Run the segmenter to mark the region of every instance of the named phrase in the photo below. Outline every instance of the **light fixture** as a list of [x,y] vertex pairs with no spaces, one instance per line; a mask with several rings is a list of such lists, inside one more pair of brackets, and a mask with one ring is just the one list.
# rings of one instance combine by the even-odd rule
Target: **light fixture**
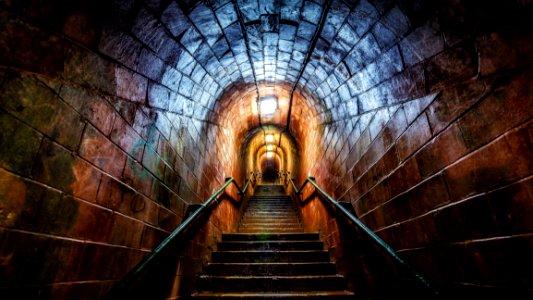
[[265,141],[268,143],[274,142],[274,136],[271,134],[269,134],[265,136]]
[[277,97],[276,97],[272,95],[271,96],[267,96],[259,98],[259,109],[261,114],[264,115],[271,115],[277,110],[278,106],[278,104]]
[[273,151],[274,150],[274,146],[270,145],[267,146],[267,151]]
[[268,159],[272,158],[274,155],[274,153],[272,152],[267,152],[266,155]]

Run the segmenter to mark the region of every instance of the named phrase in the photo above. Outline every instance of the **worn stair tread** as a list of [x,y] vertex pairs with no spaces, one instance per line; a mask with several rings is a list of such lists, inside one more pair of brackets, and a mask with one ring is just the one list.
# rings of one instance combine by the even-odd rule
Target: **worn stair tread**
[[311,276],[307,275],[299,276],[217,276],[203,275],[198,278],[198,283],[200,288],[205,291],[234,292],[259,292],[300,291],[319,290],[323,291],[330,290],[344,290],[346,285],[344,277],[336,275],[329,275]]
[[252,262],[250,263],[234,262],[229,263],[208,263],[206,266],[206,275],[220,275],[220,276],[233,274],[236,275],[275,275],[330,275],[337,274],[335,263],[329,262]]
[[328,275],[273,275],[255,276],[251,275],[241,276],[237,275],[235,276],[229,276],[209,275],[206,274],[198,276],[201,278],[226,279],[237,279],[266,280],[283,280],[292,279],[296,280],[307,279],[321,279],[325,278],[334,279],[343,279],[345,278],[341,275],[336,274]]
[[334,263],[330,262],[270,262],[242,263],[235,262],[229,263],[218,263],[210,262],[206,265],[215,265],[236,266],[253,266],[274,265],[284,265],[291,266],[310,265],[334,265]]
[[345,291],[307,291],[305,292],[282,292],[254,293],[250,293],[246,292],[240,293],[221,293],[205,292],[193,294],[193,298],[227,299],[229,300],[234,299],[247,299],[251,300],[268,299],[355,299],[355,295],[351,292]]
[[266,254],[273,253],[296,253],[294,254],[302,253],[317,252],[324,253],[322,252],[328,253],[328,251],[324,250],[230,250],[228,251],[215,251],[212,253],[253,253],[251,254],[260,253]]
[[242,293],[237,293],[233,292],[229,293],[223,293],[203,292],[194,294],[194,296],[211,296],[224,297],[247,296],[255,296],[259,295],[263,297],[282,297],[305,296],[312,295],[331,296],[346,295],[351,296],[355,294],[353,292],[345,291],[306,291],[304,292],[277,292],[255,293],[244,292]]
[[287,240],[274,240],[276,241],[268,240],[261,240],[257,241],[224,241],[220,243],[225,244],[254,244],[301,244],[318,243],[322,244],[322,242],[318,240],[293,240],[295,241]]
[[295,225],[300,226],[302,225],[298,222],[285,222],[281,223],[267,222],[262,223],[258,222],[253,222],[251,223],[244,223],[240,225],[243,226],[263,226],[261,225],[270,226],[276,225],[281,226],[288,226]]
[[243,240],[247,241],[260,240],[273,240],[271,241],[278,240],[308,240],[312,239],[319,240],[319,233],[267,233],[263,234],[243,233],[229,233],[227,234],[223,234],[222,241],[228,241]]

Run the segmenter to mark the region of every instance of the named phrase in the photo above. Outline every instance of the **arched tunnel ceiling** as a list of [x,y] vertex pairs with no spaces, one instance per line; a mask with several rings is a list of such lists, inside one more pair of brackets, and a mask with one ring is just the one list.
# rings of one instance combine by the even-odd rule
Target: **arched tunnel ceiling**
[[[321,103],[314,103],[316,113],[323,113],[344,103],[342,109],[353,114],[358,114],[357,100],[354,96],[364,90],[365,82],[373,78],[366,77],[363,69],[365,62],[372,61],[388,45],[381,45],[368,30],[379,20],[379,14],[375,7],[366,1],[351,1],[333,0],[328,10],[327,1],[319,0],[252,1],[236,0],[226,0],[206,1],[146,2],[134,18],[132,29],[133,35],[151,48],[158,56],[143,55],[139,58],[149,65],[155,77],[160,65],[162,88],[152,88],[150,92],[154,94],[152,106],[162,108],[201,120],[205,120],[209,110],[215,110],[216,101],[230,86],[266,83],[284,83],[292,86],[297,80],[297,88],[313,95]],[[408,21],[397,7],[391,10],[388,19],[392,26],[387,27],[387,23],[376,25],[377,29],[392,35],[404,34]],[[166,87],[178,91],[162,98],[159,92]],[[164,68],[158,57],[173,62],[171,67]],[[313,36],[319,31],[316,47],[311,47]],[[309,64],[304,65],[305,58],[311,49]],[[321,29],[319,25],[323,13],[327,13]]]

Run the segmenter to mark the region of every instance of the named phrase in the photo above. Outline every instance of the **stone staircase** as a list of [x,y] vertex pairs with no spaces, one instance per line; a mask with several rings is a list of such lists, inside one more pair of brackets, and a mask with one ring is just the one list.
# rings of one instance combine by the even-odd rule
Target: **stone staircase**
[[212,262],[207,265],[203,274],[198,279],[198,292],[192,295],[193,298],[210,299],[354,299],[354,294],[344,290],[346,285],[343,276],[337,275],[335,265],[330,260],[329,253],[324,250],[324,246],[317,233],[304,233],[299,217],[290,197],[285,195],[283,187],[274,185],[256,186],[254,196],[249,199],[249,205],[242,218],[238,233],[224,234],[217,250],[212,255]]

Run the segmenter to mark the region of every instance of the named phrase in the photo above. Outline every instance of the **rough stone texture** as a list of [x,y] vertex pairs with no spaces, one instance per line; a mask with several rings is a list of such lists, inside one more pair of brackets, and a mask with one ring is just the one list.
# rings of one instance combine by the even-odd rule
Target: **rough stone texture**
[[[532,84],[531,1],[334,1],[327,12],[324,1],[154,1],[40,1],[5,1],[0,4],[0,206],[0,295],[10,298],[99,298],[183,219],[187,205],[204,201],[229,175],[241,182],[261,165],[259,155],[265,152],[258,124],[288,127],[276,153],[299,183],[310,174],[333,196],[352,203],[357,215],[419,270],[452,295],[479,295],[491,298],[523,298],[532,285],[526,262],[531,251],[531,88]],[[222,232],[233,230],[239,211],[228,202],[221,202],[204,226],[180,252],[172,298],[192,290],[192,280]],[[363,270],[380,270],[381,264],[366,266],[364,260],[352,257],[351,233],[344,232],[318,199],[312,198],[301,211],[310,230],[319,228],[333,255],[361,273],[348,276],[354,289],[377,283],[381,274]],[[259,118],[255,96],[277,95],[278,112]],[[296,86],[289,119],[289,93]],[[324,12],[325,22],[321,32],[316,32]],[[316,35],[316,48],[308,49]],[[348,267],[341,272],[356,272]]]

